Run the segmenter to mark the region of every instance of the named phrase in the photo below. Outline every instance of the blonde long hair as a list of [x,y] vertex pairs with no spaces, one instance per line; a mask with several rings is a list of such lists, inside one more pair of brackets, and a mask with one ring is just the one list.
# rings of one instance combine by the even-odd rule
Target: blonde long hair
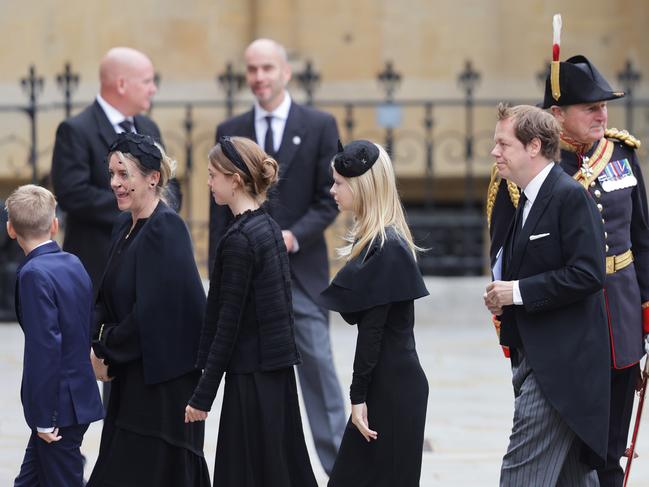
[[414,244],[411,232],[406,222],[403,209],[396,186],[395,176],[391,160],[386,151],[380,145],[375,144],[379,150],[379,157],[369,170],[357,177],[343,177],[350,187],[353,197],[353,204],[354,222],[344,238],[349,244],[336,250],[338,255],[348,261],[358,256],[366,247],[368,250],[378,236],[382,247],[386,238],[386,228],[392,226],[408,246],[416,259],[416,251],[424,250]]

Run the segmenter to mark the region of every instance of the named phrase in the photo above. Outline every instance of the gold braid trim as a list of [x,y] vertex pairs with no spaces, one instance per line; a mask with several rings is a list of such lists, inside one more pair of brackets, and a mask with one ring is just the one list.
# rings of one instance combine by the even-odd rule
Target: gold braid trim
[[563,133],[560,134],[560,149],[579,154],[585,154],[592,148],[595,143],[594,142],[585,144],[583,144],[569,137]]
[[619,140],[628,146],[634,149],[638,149],[641,145],[641,141],[635,137],[625,130],[619,130],[616,128],[610,128],[605,131],[605,137]]
[[511,200],[514,207],[515,208],[517,208],[520,197],[520,191],[516,184],[510,181],[507,182],[507,183],[509,195]]
[[491,167],[490,181],[488,187],[487,193],[486,208],[486,213],[488,228],[490,228],[492,214],[498,190],[500,179],[498,174],[496,162]]
[[[491,170],[490,180],[487,192],[486,212],[488,228],[490,228],[493,210],[501,179],[498,173],[496,163],[494,163]],[[520,196],[520,192],[518,188],[514,183],[507,181],[508,192],[513,205],[516,209]]]
[[552,61],[551,66],[551,71],[550,75],[551,87],[552,95],[555,101],[558,101],[561,96],[560,83],[560,61]]

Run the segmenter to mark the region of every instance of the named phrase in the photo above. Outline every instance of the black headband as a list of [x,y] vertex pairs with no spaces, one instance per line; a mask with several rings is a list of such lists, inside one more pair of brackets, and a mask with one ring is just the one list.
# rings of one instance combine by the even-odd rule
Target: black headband
[[232,162],[236,167],[242,171],[252,180],[252,176],[250,171],[237,150],[229,136],[223,136],[219,138],[219,143],[221,147],[222,151],[226,158]]
[[160,171],[162,156],[161,152],[155,144],[155,140],[151,136],[126,132],[119,134],[109,149],[109,155],[117,151],[130,154],[138,160],[142,166],[153,170]]
[[375,144],[366,140],[357,140],[351,142],[344,147],[338,141],[338,153],[334,156],[333,165],[336,171],[341,175],[345,177],[357,177],[369,170],[379,157],[380,152]]

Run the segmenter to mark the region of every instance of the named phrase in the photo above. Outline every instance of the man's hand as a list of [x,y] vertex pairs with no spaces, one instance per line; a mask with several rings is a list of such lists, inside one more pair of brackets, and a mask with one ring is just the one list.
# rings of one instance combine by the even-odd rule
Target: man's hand
[[352,412],[351,416],[352,422],[363,436],[368,443],[372,440],[376,440],[378,436],[377,432],[369,429],[367,414],[367,407],[366,403],[359,403],[361,404],[352,405]]
[[293,234],[290,230],[282,230],[282,234],[286,248],[289,253],[293,252],[293,249],[295,245],[295,238]]
[[487,285],[485,294],[483,296],[485,305],[492,314],[499,316],[502,314],[502,308],[513,304],[513,281],[494,281]]
[[37,433],[39,437],[40,438],[47,443],[57,442],[58,441],[63,437],[58,435],[59,429],[55,428],[53,432],[46,433],[40,432]]
[[208,412],[203,411],[196,409],[189,405],[187,405],[185,411],[185,423],[188,423],[198,421],[205,421],[208,415]]
[[96,379],[103,382],[108,382],[114,379],[108,376],[108,367],[104,360],[97,357],[95,354],[93,349],[91,349],[90,356],[92,365],[95,375]]

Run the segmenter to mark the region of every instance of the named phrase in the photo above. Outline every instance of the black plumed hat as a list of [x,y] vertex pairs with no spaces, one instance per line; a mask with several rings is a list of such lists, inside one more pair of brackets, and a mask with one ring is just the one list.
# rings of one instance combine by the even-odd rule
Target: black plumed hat
[[591,62],[584,55],[576,55],[563,62],[559,62],[559,96],[555,99],[551,84],[551,74],[546,79],[544,99],[542,108],[547,109],[553,105],[562,106],[611,100],[620,98],[624,96],[623,92],[614,91],[607,81]]

